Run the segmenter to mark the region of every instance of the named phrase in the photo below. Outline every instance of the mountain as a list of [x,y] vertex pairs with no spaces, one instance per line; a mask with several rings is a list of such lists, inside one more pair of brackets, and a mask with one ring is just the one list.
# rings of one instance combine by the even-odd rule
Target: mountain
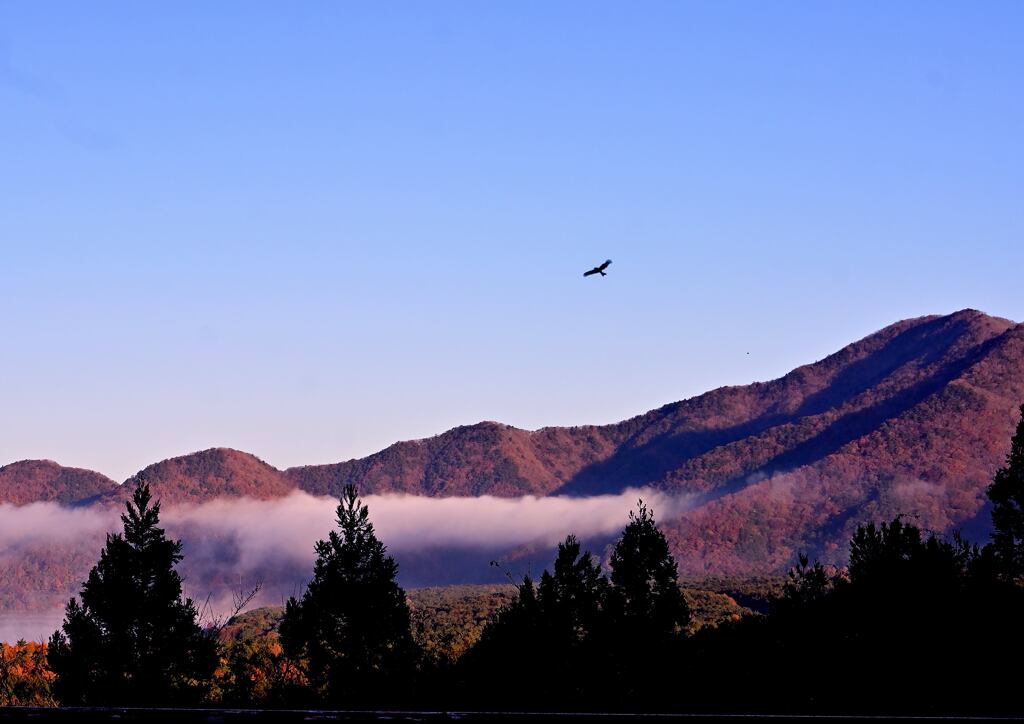
[[[313,494],[337,496],[345,484],[356,484],[363,494],[395,492],[432,496],[596,495],[645,486],[689,496],[693,502],[684,512],[658,517],[685,576],[742,575],[783,572],[802,551],[828,562],[844,562],[848,538],[858,524],[905,514],[921,527],[944,532],[962,528],[972,540],[983,541],[989,528],[985,489],[1004,460],[1024,394],[1024,325],[971,310],[901,321],[774,381],[718,389],[611,425],[523,430],[494,422],[463,426],[424,440],[399,442],[367,458],[281,471],[246,453],[219,447],[150,465],[127,482],[144,477],[167,506],[239,497],[274,500],[299,488]],[[121,503],[133,485],[118,487],[99,474],[65,468],[48,461],[25,461],[0,468],[0,502],[24,503],[34,501]],[[38,567],[27,563],[19,569],[27,581]],[[241,560],[245,553],[237,547],[222,560]],[[452,570],[457,557],[434,562]],[[207,556],[214,571],[222,556]]]
[[1024,326],[968,309],[949,315],[925,317],[898,322],[827,357],[770,382],[723,388],[612,425],[527,431],[491,422],[456,429],[426,440],[399,443],[367,458],[330,465],[288,469],[286,475],[307,492],[336,495],[347,482],[367,492],[398,491],[434,495],[598,494],[647,485],[673,492],[699,494],[701,503],[677,520],[663,520],[684,574],[773,572],[789,566],[799,551],[841,562],[849,535],[858,523],[908,513],[924,527],[945,531],[964,526],[978,537],[986,533],[985,488],[1004,458],[1024,394]]
[[[665,477],[664,484],[708,490],[706,502],[668,525],[667,533],[685,571],[721,573],[778,570],[790,564],[800,550],[836,563],[845,560],[847,540],[858,523],[906,514],[923,528],[945,532],[963,528],[974,540],[983,540],[989,528],[985,492],[995,470],[1004,462],[1024,394],[1024,326],[968,310],[947,317],[929,318],[897,324],[813,366],[796,370],[779,382],[815,380],[817,400],[799,402],[796,415],[756,425],[760,430],[688,460]],[[828,384],[821,386],[820,374],[827,373]]]
[[280,471],[251,454],[227,448],[213,448],[165,460],[148,466],[126,481],[124,485],[104,496],[100,502],[120,503],[129,497],[138,480],[145,479],[152,489],[154,497],[166,504],[200,503],[219,498],[238,498],[271,499],[286,495],[295,489],[293,483]]
[[117,489],[117,484],[112,480],[96,472],[78,468],[64,467],[50,460],[24,460],[0,467],[0,503],[22,505],[33,502],[50,501],[68,505],[75,505],[89,502],[96,497]]
[[338,496],[345,485],[353,484],[366,493],[398,492],[434,496],[473,496],[486,494],[499,496],[546,495],[557,492],[581,470],[611,457],[626,437],[600,427],[546,428],[533,432],[494,422],[482,422],[474,425],[458,427],[429,439],[400,442],[366,458],[334,464],[291,468],[284,472],[296,486],[313,494]]
[[372,456],[336,464],[291,468],[284,472],[303,490],[336,496],[345,484],[355,484],[368,493],[396,491],[433,495],[595,494],[651,484],[664,488],[703,492],[735,484],[749,475],[793,468],[815,460],[830,448],[859,438],[945,389],[975,365],[1008,352],[1011,358],[992,364],[1006,368],[1004,378],[986,381],[1010,418],[1021,389],[1012,373],[1024,360],[1013,359],[1013,340],[1020,335],[1021,326],[971,309],[946,316],[933,316],[899,322],[816,363],[799,368],[778,380],[739,387],[726,387],[610,425],[522,430],[491,421],[457,428],[432,438],[398,443]]

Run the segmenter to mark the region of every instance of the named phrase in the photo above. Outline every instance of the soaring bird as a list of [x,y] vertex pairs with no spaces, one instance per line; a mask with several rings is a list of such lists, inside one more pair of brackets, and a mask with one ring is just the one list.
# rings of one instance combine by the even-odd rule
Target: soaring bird
[[613,262],[609,259],[600,265],[588,271],[583,274],[584,277],[589,276],[595,274],[599,274],[602,276],[606,276],[605,272],[604,270]]

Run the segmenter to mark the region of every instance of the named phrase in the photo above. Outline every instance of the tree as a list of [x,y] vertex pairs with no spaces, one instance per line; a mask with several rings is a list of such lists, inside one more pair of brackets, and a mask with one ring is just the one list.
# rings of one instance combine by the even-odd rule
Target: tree
[[690,615],[679,586],[677,568],[665,538],[656,525],[651,511],[641,501],[611,553],[611,583],[602,573],[595,559],[570,535],[559,545],[553,572],[544,571],[537,586],[528,575],[517,587],[518,596],[486,626],[477,645],[458,663],[471,705],[504,706],[582,711],[621,707],[649,709],[652,695],[678,691],[669,681],[679,663],[676,659]]
[[968,582],[968,575],[977,551],[956,534],[948,541],[933,533],[924,536],[920,529],[898,517],[877,527],[872,523],[858,527],[850,542],[849,585],[841,588],[842,600],[848,602],[852,612],[864,622],[864,630],[887,631],[892,640],[901,637],[923,636],[929,627],[940,629],[945,618],[951,618]]
[[655,704],[655,699],[669,691],[678,691],[678,682],[672,680],[672,673],[679,665],[679,648],[684,639],[684,630],[689,621],[689,611],[679,586],[677,566],[664,535],[657,527],[652,511],[640,500],[637,512],[630,511],[629,520],[610,556],[611,580],[601,636],[604,668],[617,683],[609,703],[610,707],[664,706],[664,701]]
[[1006,579],[1015,580],[1024,576],[1024,405],[1021,405],[1021,418],[1011,443],[1006,466],[997,470],[992,484],[986,491],[992,504],[992,549],[999,572]]
[[[483,630],[479,641],[460,663],[470,694],[485,694],[472,705],[521,707],[529,705],[552,709],[568,706],[575,710],[586,708],[585,691],[600,681],[596,658],[595,633],[600,630],[608,582],[590,552],[583,553],[576,537],[570,534],[558,547],[553,573],[545,570],[536,586],[531,576],[525,576],[517,586],[517,597],[494,617]],[[497,689],[493,682],[502,682]]]
[[612,603],[613,614],[619,619],[618,624],[631,635],[641,636],[651,640],[663,640],[681,634],[689,620],[689,611],[679,587],[677,565],[670,552],[666,538],[656,525],[652,511],[640,500],[637,512],[630,512],[629,521],[613,550],[610,561],[613,588]]
[[898,515],[892,522],[883,522],[879,528],[873,523],[859,526],[850,542],[849,572],[851,583],[859,585],[891,586],[901,584],[910,568],[910,562],[918,556],[923,547],[921,532],[916,526],[905,524]]
[[229,641],[222,644],[222,665],[218,671],[218,686],[220,690],[217,703],[222,706],[252,707],[266,708],[287,706],[302,702],[305,681],[293,663],[286,658],[278,641],[268,637]]
[[602,574],[599,565],[589,552],[581,553],[581,545],[574,535],[569,535],[558,547],[553,574],[545,570],[540,579],[537,596],[540,614],[550,641],[555,642],[566,648],[573,648],[588,640],[598,626],[608,588],[608,581]]
[[14,644],[0,643],[0,707],[17,706],[53,706],[54,702],[51,693],[53,675],[46,665],[46,646],[40,643],[20,640]]
[[332,703],[359,704],[376,704],[395,694],[412,673],[419,655],[411,634],[410,615],[404,590],[396,583],[397,565],[375,533],[366,506],[362,504],[354,486],[346,486],[337,510],[337,522],[341,532],[331,531],[327,540],[318,541],[315,546],[317,556],[313,577],[301,600],[289,599],[279,630],[285,653],[303,667],[311,685],[320,697]]
[[800,611],[814,606],[828,597],[832,592],[839,576],[831,574],[817,559],[812,566],[806,554],[799,553],[797,565],[788,572],[786,581],[783,586],[782,596],[774,602],[775,609]]
[[124,533],[108,534],[98,564],[92,568],[80,594],[81,602],[73,598],[67,603],[64,624],[51,638],[47,657],[56,677],[54,692],[64,705],[175,705],[199,703],[207,690],[216,665],[216,642],[197,624],[197,610],[192,600],[182,597],[182,581],[174,567],[182,558],[180,541],[168,539],[159,524],[160,501],[151,504],[150,486],[141,480],[121,517]]
[[[971,567],[977,552],[956,534],[947,539],[920,529],[899,516],[888,522],[859,525],[851,539],[848,575],[836,573],[802,555],[768,616],[748,616],[734,625],[699,631],[693,641],[688,666],[677,678],[691,681],[698,705],[721,706],[726,700],[735,711],[835,714],[892,712],[919,715],[985,711],[990,702],[1004,695],[1017,697],[1018,686],[999,687],[1018,674],[1016,669],[995,663],[996,640],[1006,653],[1017,651],[1017,611],[971,589]],[[721,674],[739,661],[757,661],[766,663],[738,689],[734,680]]]
[[537,587],[530,575],[525,575],[516,586],[517,595],[511,602],[496,612],[484,627],[476,644],[456,663],[463,695],[468,698],[459,704],[474,708],[485,707],[530,706],[537,698],[547,701],[547,691],[538,691],[536,687],[545,685],[545,675],[538,673],[538,667],[551,663],[548,657],[541,653],[545,640],[540,613]]

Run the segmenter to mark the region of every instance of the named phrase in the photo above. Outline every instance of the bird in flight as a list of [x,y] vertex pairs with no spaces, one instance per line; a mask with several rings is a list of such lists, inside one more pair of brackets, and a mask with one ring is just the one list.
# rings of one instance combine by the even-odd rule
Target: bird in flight
[[600,265],[584,273],[583,276],[586,277],[595,274],[599,274],[602,276],[606,276],[605,269],[613,262],[609,259]]

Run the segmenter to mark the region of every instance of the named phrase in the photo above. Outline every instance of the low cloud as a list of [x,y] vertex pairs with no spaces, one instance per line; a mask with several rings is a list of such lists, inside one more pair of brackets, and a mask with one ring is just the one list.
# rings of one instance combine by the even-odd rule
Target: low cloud
[[[691,506],[695,498],[635,489],[618,494],[580,498],[558,497],[521,497],[433,498],[405,495],[372,495],[364,498],[377,534],[400,563],[400,577],[407,586],[502,579],[502,572],[489,567],[488,560],[514,550],[537,550],[537,565],[547,565],[556,543],[572,532],[582,539],[612,538],[622,529],[640,497],[661,521],[675,517]],[[161,521],[171,535],[184,541],[184,557],[181,567],[188,595],[199,600],[225,601],[232,591],[261,580],[266,583],[257,604],[280,604],[284,596],[298,594],[312,573],[314,543],[336,528],[337,499],[298,492],[275,500],[221,499],[197,505],[164,506]],[[99,508],[66,508],[54,503],[36,503],[24,506],[0,505],[0,567],[6,562],[54,555],[57,550],[74,551],[77,559],[96,561],[105,532],[120,530],[119,511]],[[75,572],[72,582],[83,581],[88,568]],[[0,599],[5,585],[0,581]]]
[[25,505],[0,504],[0,556],[11,549],[38,543],[61,543],[79,540],[84,537],[90,538],[114,528],[119,523],[118,512],[95,508],[70,508],[49,502],[37,502]]
[[[582,538],[610,533],[623,526],[640,498],[662,519],[674,517],[692,506],[693,496],[674,496],[650,489],[631,489],[619,494],[588,497],[535,497],[505,498],[492,496],[435,498],[407,495],[371,495],[364,498],[378,536],[394,551],[412,548],[501,546],[556,542],[571,532]],[[337,499],[298,492],[274,500],[220,499],[197,505],[164,506],[161,523],[171,530],[182,528],[190,535],[231,535],[251,558],[312,549],[312,543],[334,529]],[[71,508],[48,502],[18,506],[0,503],[0,550],[37,542],[61,543],[120,528],[119,511],[93,507]]]
[[896,482],[892,487],[892,494],[897,500],[911,502],[915,502],[924,499],[944,499],[948,497],[949,491],[947,487],[941,484],[915,479]]
[[[625,524],[638,499],[643,498],[659,517],[672,517],[689,507],[690,497],[670,496],[653,490],[629,490],[621,494],[582,498],[544,497],[499,498],[494,496],[434,498],[406,495],[370,495],[364,499],[377,534],[392,551],[442,547],[449,548],[504,547],[532,543],[555,543],[571,532],[582,538],[614,532]],[[311,552],[314,540],[324,537],[334,526],[337,500],[298,492],[281,499],[262,501],[246,499],[214,501],[198,505],[169,508],[163,519],[170,525],[180,525],[196,531],[232,536],[249,560],[289,553],[296,555]]]

